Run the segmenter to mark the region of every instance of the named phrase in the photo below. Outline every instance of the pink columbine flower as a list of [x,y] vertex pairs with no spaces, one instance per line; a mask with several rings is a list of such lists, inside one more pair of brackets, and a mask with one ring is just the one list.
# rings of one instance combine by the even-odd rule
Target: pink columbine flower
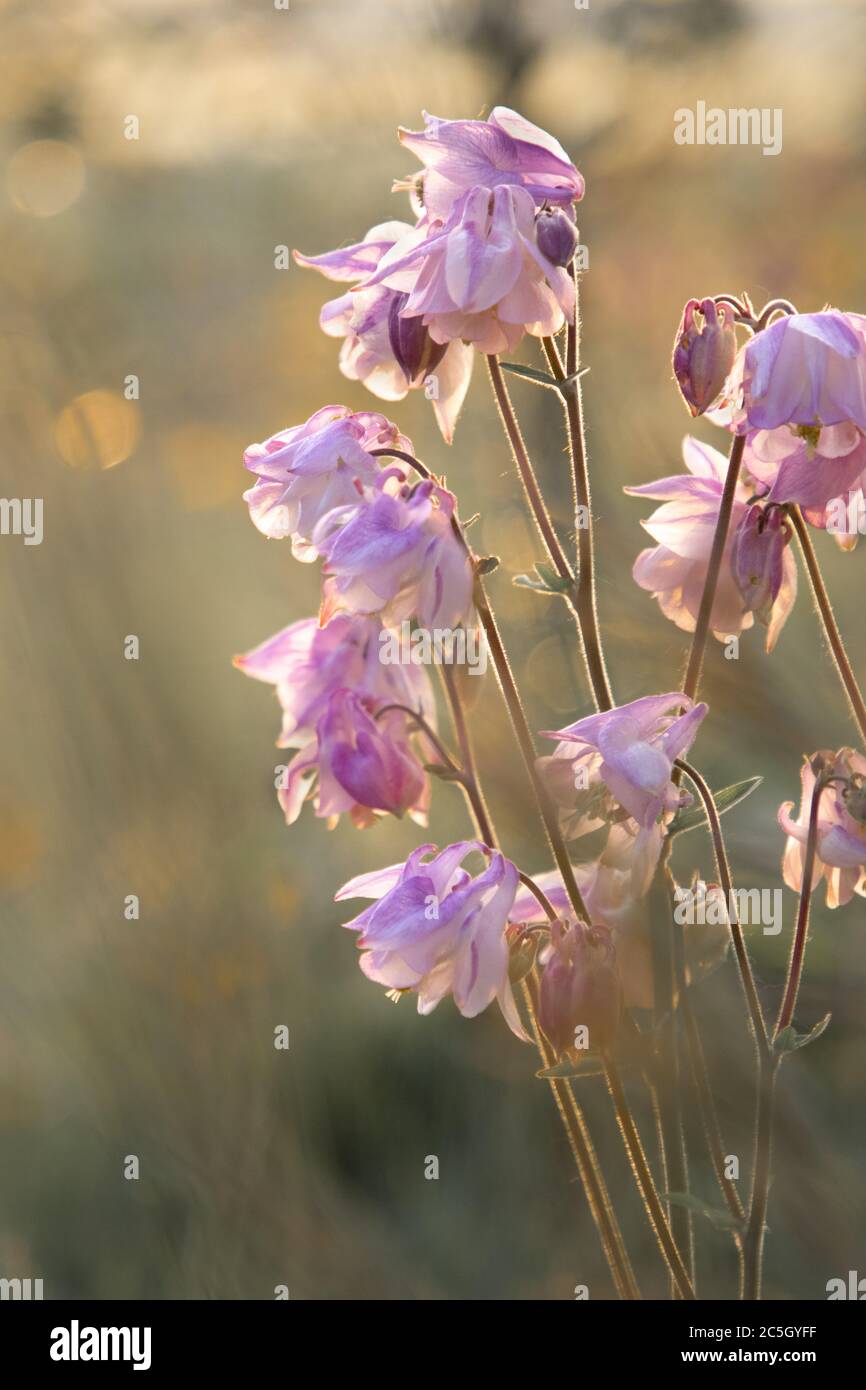
[[400,128],[400,141],[418,157],[426,168],[421,178],[423,208],[431,215],[446,220],[455,203],[468,189],[480,186],[490,191],[504,184],[522,188],[538,203],[567,205],[584,197],[584,180],[560,144],[550,134],[507,107],[495,107],[487,120],[444,120],[424,113],[425,129],[417,133]]
[[673,357],[673,371],[685,402],[693,417],[702,414],[718,399],[736,357],[737,345],[733,308],[725,303],[717,305],[713,299],[698,300],[690,299],[685,306],[675,342]]
[[[695,630],[717,522],[727,465],[725,457],[713,448],[687,435],[683,444],[683,457],[688,473],[675,475],[646,485],[624,489],[629,494],[666,500],[642,525],[658,544],[639,553],[632,572],[637,584],[655,596],[663,613],[683,631]],[[756,525],[754,514],[749,522],[749,500],[756,489],[742,476],[738,482],[711,617],[711,631],[723,642],[754,625],[752,601],[746,602],[733,567],[734,550],[743,527]],[[769,609],[761,608],[762,619],[767,619],[767,650],[771,652],[796,598],[798,568],[789,547],[784,547],[781,559],[781,578]]]
[[455,496],[429,479],[414,486],[406,484],[395,493],[383,488],[361,506],[337,509],[323,519],[312,540],[325,561],[326,581],[322,621],[339,611],[380,615],[387,625],[395,625],[414,616],[421,627],[445,629],[472,622],[473,575],[470,558],[450,525],[456,509]]
[[400,242],[383,256],[376,271],[363,283],[367,288],[382,284],[407,295],[401,317],[421,316],[434,342],[442,343],[462,339],[487,354],[514,349],[526,331],[539,337],[556,333],[574,307],[574,286],[568,271],[547,258],[537,246],[537,209],[532,196],[525,188],[504,183],[493,188],[473,187],[456,201],[446,222],[435,218],[407,244]]
[[[541,953],[543,967],[540,984],[538,1022],[557,1054],[578,1057],[587,1049],[595,1053],[605,1051],[615,1039],[622,1013],[622,992],[616,965],[616,953],[611,932],[602,926],[588,927],[582,923],[557,923],[552,923],[550,943]],[[580,1048],[575,1047],[577,1028],[587,1029]]]
[[786,549],[791,533],[781,508],[754,503],[748,507],[734,534],[730,558],[734,579],[741,596],[745,612],[753,612],[760,622],[768,628],[773,620],[773,614],[784,580]]
[[378,459],[371,456],[370,449],[393,447],[412,453],[411,441],[402,436],[396,426],[379,413],[350,411],[347,407],[335,405],[321,408],[302,425],[279,432],[263,443],[249,446],[244,455],[245,466],[258,477],[256,483],[244,494],[255,526],[271,539],[291,538],[294,557],[309,562],[318,556],[310,539],[320,519],[335,508],[360,501],[364,487],[374,485],[382,470]]
[[[440,852],[432,844],[420,847],[402,864],[351,879],[336,895],[337,902],[354,897],[376,898],[376,903],[345,925],[359,934],[360,966],[366,977],[395,991],[416,991],[419,1013],[428,1015],[447,994],[453,995],[456,1006],[465,1017],[475,1017],[496,999],[509,1026],[518,1037],[525,1038],[509,980],[509,950],[506,929],[519,880],[516,866],[499,853],[486,850],[478,841],[465,841],[450,845]],[[475,878],[461,866],[473,850],[489,854],[489,865]]]
[[827,906],[831,908],[847,904],[855,893],[866,897],[866,758],[849,747],[834,753],[826,749],[804,764],[801,773],[801,802],[797,820],[792,819],[793,802],[785,802],[778,811],[779,824],[788,836],[782,864],[784,882],[797,892],[801,890],[812,798],[816,777],[812,764],[817,758],[824,770],[840,780],[831,782],[821,793],[818,815],[818,836],[812,887],[825,877]]
[[[434,343],[422,322],[400,318],[406,296],[381,284],[371,288],[349,291],[326,303],[320,314],[320,326],[327,335],[344,339],[340,355],[340,369],[348,379],[362,381],[374,395],[389,401],[401,400],[410,389],[424,388],[432,402],[436,418],[446,443],[452,441],[455,424],[469,385],[474,357],[472,349],[458,340],[446,344]],[[352,284],[365,280],[376,270],[383,256],[397,244],[414,245],[415,227],[399,220],[373,226],[361,243],[311,258],[294,251],[298,264],[316,269],[330,280]]]
[[677,692],[647,697],[584,719],[562,729],[544,732],[542,736],[558,740],[554,755],[539,759],[539,767],[560,810],[560,818],[566,838],[575,839],[608,825],[619,825],[627,847],[633,893],[640,895],[649,887],[662,847],[667,826],[680,806],[691,801],[690,795],[672,783],[673,760],[688,753],[708,708]]
[[377,619],[343,614],[336,616],[323,628],[315,617],[294,622],[247,653],[234,658],[234,665],[248,676],[274,686],[284,717],[278,747],[302,748],[316,738],[316,727],[333,693],[339,689],[351,690],[363,697],[366,706],[374,712],[387,703],[400,703],[419,713],[435,730],[436,724],[435,702],[429,676],[423,665],[381,662],[382,625]]
[[808,512],[821,509],[833,498],[861,485],[866,476],[866,319],[859,315],[830,310],[815,314],[800,314],[782,317],[754,336],[740,351],[724,389],[722,404],[710,417],[746,437],[744,463],[752,476],[766,487],[769,501],[798,503]]
[[278,798],[288,825],[297,819],[306,800],[314,799],[316,815],[335,825],[341,814],[348,814],[356,828],[368,828],[381,814],[405,815],[425,826],[430,798],[429,780],[412,743],[406,714],[392,710],[375,719],[362,695],[341,687],[331,694],[316,727],[316,738],[301,748],[289,765],[278,788]]

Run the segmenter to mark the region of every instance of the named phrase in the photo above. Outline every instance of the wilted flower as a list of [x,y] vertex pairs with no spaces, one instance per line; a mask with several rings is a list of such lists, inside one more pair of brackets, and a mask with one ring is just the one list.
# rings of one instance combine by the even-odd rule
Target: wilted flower
[[315,549],[325,558],[326,583],[322,614],[323,622],[339,611],[381,615],[384,622],[391,626],[414,616],[425,629],[450,628],[471,620],[473,584],[472,563],[450,524],[457,505],[452,493],[428,479],[414,486],[405,485],[395,493],[381,489],[361,506],[338,509],[327,515],[314,534]]
[[788,836],[782,864],[784,881],[790,888],[801,891],[812,798],[816,780],[814,764],[822,768],[821,776],[835,778],[821,792],[818,810],[816,855],[812,881],[813,889],[823,875],[826,880],[826,901],[829,908],[847,904],[855,893],[866,897],[866,757],[849,748],[834,753],[826,749],[804,764],[801,771],[801,802],[797,821],[791,819],[792,802],[783,803],[778,812],[779,824]]
[[530,193],[520,186],[500,184],[491,192],[485,187],[473,187],[454,204],[447,221],[431,220],[424,235],[396,245],[383,256],[376,271],[364,283],[365,289],[382,284],[408,295],[400,316],[420,316],[435,343],[461,339],[474,345],[479,351],[490,354],[514,349],[526,331],[542,337],[557,332],[574,306],[574,285],[567,271],[544,256],[537,243],[536,206]]
[[[717,523],[727,465],[724,455],[688,435],[683,442],[683,458],[689,473],[674,475],[646,485],[624,489],[629,494],[666,500],[642,525],[659,544],[639,553],[632,572],[637,584],[657,597],[661,611],[683,631],[695,631]],[[738,481],[710,619],[711,632],[722,642],[753,626],[754,616],[750,606],[746,605],[733,568],[734,546],[749,513],[749,499],[754,491],[742,476]],[[772,650],[796,598],[797,568],[791,549],[783,547],[781,557],[782,576],[768,615],[767,651]]]
[[772,621],[773,611],[784,581],[785,548],[791,534],[781,509],[777,507],[752,504],[748,508],[735,532],[731,552],[732,571],[746,611],[754,612],[760,623],[767,627]]
[[396,447],[412,453],[412,443],[398,432],[397,427],[380,414],[369,412],[353,412],[343,405],[322,407],[302,425],[279,432],[263,443],[250,445],[244,455],[245,466],[258,476],[255,485],[244,494],[255,526],[272,539],[291,537],[294,557],[311,562],[318,555],[310,539],[320,519],[334,508],[360,501],[364,487],[375,483],[381,471],[380,461],[368,452],[373,448]]
[[[582,1051],[604,1052],[616,1037],[622,1009],[621,989],[616,967],[616,954],[610,931],[603,927],[588,927],[582,923],[565,925],[557,921],[551,925],[550,945],[542,952],[543,969],[540,982],[538,1022],[558,1056],[566,1054],[578,1057]],[[577,1029],[586,1029],[585,1034],[576,1046]]]
[[539,767],[560,810],[560,819],[567,838],[576,839],[608,824],[619,826],[624,856],[630,867],[633,893],[642,894],[650,884],[658,860],[667,826],[680,806],[692,798],[672,782],[673,761],[688,752],[707,711],[706,703],[696,705],[682,693],[673,693],[647,697],[581,720],[558,731],[546,732],[542,735],[559,741],[553,756],[539,759]]
[[691,299],[686,303],[674,346],[673,371],[685,401],[693,417],[702,414],[718,399],[736,357],[737,347],[733,308],[727,304],[716,304],[712,298],[701,300]]
[[[516,866],[498,852],[486,851],[477,840],[452,844],[440,852],[432,844],[416,848],[405,863],[354,878],[335,895],[338,902],[353,897],[374,898],[377,902],[345,925],[359,934],[362,971],[370,979],[395,991],[416,991],[419,1013],[428,1014],[450,993],[463,1016],[475,1017],[496,998],[508,1024],[519,1037],[524,1038],[508,975],[509,957],[506,929],[519,879]],[[461,865],[473,850],[489,853],[489,865],[474,878]]]
[[487,120],[444,120],[424,113],[425,129],[419,133],[400,128],[399,138],[426,166],[420,179],[424,209],[433,216],[446,220],[455,202],[469,189],[480,186],[489,191],[504,184],[525,189],[535,201],[566,205],[583,198],[584,180],[560,144],[551,135],[508,108],[497,106]]
[[[377,397],[392,401],[402,399],[411,388],[426,387],[443,437],[449,442],[470,381],[474,356],[471,348],[456,340],[444,346],[433,342],[421,321],[399,319],[405,296],[382,285],[346,292],[323,307],[319,323],[326,335],[343,338],[339,366],[345,377],[363,382]],[[364,280],[376,269],[383,255],[399,242],[408,248],[416,239],[416,229],[406,222],[392,221],[374,226],[361,243],[311,258],[294,251],[296,262],[318,270],[329,279],[352,284]],[[426,385],[435,369],[435,383]]]

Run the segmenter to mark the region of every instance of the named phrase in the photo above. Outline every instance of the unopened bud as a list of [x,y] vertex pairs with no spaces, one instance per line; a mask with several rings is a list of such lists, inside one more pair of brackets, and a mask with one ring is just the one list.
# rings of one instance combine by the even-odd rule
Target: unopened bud
[[395,292],[390,306],[388,322],[389,340],[394,357],[411,384],[421,381],[439,364],[447,349],[448,343],[438,344],[433,341],[420,316],[404,318],[400,314],[408,299],[408,293]]
[[603,1052],[613,1041],[618,1028],[621,1011],[621,990],[610,931],[603,927],[589,928],[582,924],[565,926],[554,922],[540,985],[539,1024],[558,1055],[575,1052],[576,1030],[586,1028],[589,1051]]
[[556,266],[565,267],[571,263],[579,242],[579,233],[573,221],[563,209],[541,209],[536,218],[536,229],[538,249],[546,259]]
[[790,535],[783,513],[779,507],[764,508],[758,504],[753,504],[748,509],[736,532],[732,545],[731,562],[734,579],[743,601],[745,611],[751,611],[763,625],[769,626],[773,606],[782,585],[784,548]]
[[716,304],[711,298],[699,302],[692,298],[685,306],[681,323],[675,341],[673,357],[673,372],[686,404],[693,417],[702,414],[717,400],[735,360],[737,349],[733,307],[727,304]]

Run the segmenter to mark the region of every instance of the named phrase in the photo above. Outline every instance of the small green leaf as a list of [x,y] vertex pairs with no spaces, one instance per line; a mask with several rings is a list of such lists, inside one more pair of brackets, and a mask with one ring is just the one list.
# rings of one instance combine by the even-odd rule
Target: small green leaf
[[559,1079],[599,1075],[604,1073],[604,1063],[600,1057],[588,1052],[585,1057],[575,1060],[568,1058],[563,1058],[551,1067],[536,1071],[536,1077],[544,1079]]
[[561,576],[551,567],[542,561],[535,564],[536,577],[523,574],[514,577],[513,582],[516,586],[528,588],[540,593],[553,594],[561,594],[567,591],[571,585],[571,580]]
[[500,362],[502,369],[543,386],[557,390],[560,384],[553,376],[541,370],[513,363]]
[[663,1194],[667,1202],[687,1209],[704,1216],[717,1230],[742,1232],[746,1224],[738,1219],[727,1209],[712,1206],[690,1193],[667,1192]]
[[[763,781],[762,777],[756,776],[731,785],[713,793],[714,800],[720,816],[750,795]],[[678,812],[668,829],[668,837],[673,836],[707,824],[707,817],[702,803],[697,798],[694,804]]]
[[451,768],[442,763],[425,763],[424,770],[429,774],[435,776],[444,781],[459,781],[461,777],[459,770]]
[[799,1049],[813,1042],[825,1032],[833,1016],[829,1013],[806,1033],[798,1033],[792,1024],[782,1030],[774,1040],[774,1050],[780,1055]]

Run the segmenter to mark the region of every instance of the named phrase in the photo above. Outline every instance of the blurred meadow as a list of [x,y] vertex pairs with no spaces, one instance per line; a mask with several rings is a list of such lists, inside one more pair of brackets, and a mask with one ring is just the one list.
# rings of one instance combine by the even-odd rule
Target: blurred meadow
[[[231,658],[317,606],[318,576],[249,525],[241,450],[331,401],[371,409],[372,397],[338,373],[335,342],[319,333],[316,316],[331,287],[310,271],[274,269],[278,244],[316,253],[360,238],[371,224],[407,213],[389,185],[414,167],[394,129],[510,104],[560,138],[588,180],[579,223],[591,259],[582,290],[586,398],[603,628],[618,701],[678,686],[687,642],[629,577],[649,507],[620,489],[678,470],[688,420],[670,379],[670,346],[685,299],[725,291],[866,311],[866,111],[864,3],[658,0],[404,0],[159,0],[1,0],[0,86],[2,496],[44,498],[44,543],[0,537],[3,755],[0,790],[0,1276],[43,1277],[46,1297],[271,1299],[276,1284],[313,1299],[569,1299],[580,1282],[600,1299],[614,1294],[536,1055],[506,1032],[495,1008],[470,1024],[447,1001],[427,1020],[363,980],[333,892],[350,875],[402,859],[422,838],[410,821],[328,832],[309,809],[289,831],[273,796],[279,709],[270,691],[233,671]],[[834,1014],[828,1034],[782,1069],[765,1296],[814,1299],[866,1259],[863,900],[832,912],[816,905],[799,1022]],[[704,672],[711,713],[693,754],[715,787],[760,772],[764,785],[725,821],[736,882],[778,887],[778,803],[798,798],[801,755],[854,740],[802,576],[800,599],[771,659],[753,632],[730,662],[714,642]],[[457,492],[477,550],[503,559],[489,586],[537,728],[559,727],[591,708],[565,608],[509,583],[539,557],[479,362],[452,450],[443,446],[422,393],[384,409]],[[736,973],[730,961],[695,991],[728,1150],[751,1161],[751,1059]],[[474,719],[480,763],[506,851],[531,872],[548,868],[523,775],[491,674]],[[646,1294],[664,1296],[667,1282],[630,1181],[603,1086],[578,1083]],[[784,150],[676,146],[672,113],[697,102],[783,109]],[[570,487],[556,398],[516,381],[512,393],[563,535],[569,533]],[[858,671],[866,674],[863,548],[845,556],[819,535],[818,552]],[[764,1000],[777,1001],[796,901],[786,889],[783,935],[751,938]],[[736,1287],[730,1240],[702,1230],[699,1291],[728,1298]],[[458,791],[437,785],[428,839],[441,844],[467,833]],[[711,874],[710,846],[701,832],[680,840],[675,865]],[[690,1107],[694,1191],[716,1201]],[[140,921],[124,919],[126,895],[140,895]],[[439,1182],[424,1180],[425,1156],[440,1157]],[[139,636],[140,660],[123,659],[127,634]],[[277,1025],[290,1027],[290,1051],[273,1048]],[[122,1177],[129,1154],[140,1157],[140,1180]],[[140,378],[140,399],[124,398],[127,376]]]

